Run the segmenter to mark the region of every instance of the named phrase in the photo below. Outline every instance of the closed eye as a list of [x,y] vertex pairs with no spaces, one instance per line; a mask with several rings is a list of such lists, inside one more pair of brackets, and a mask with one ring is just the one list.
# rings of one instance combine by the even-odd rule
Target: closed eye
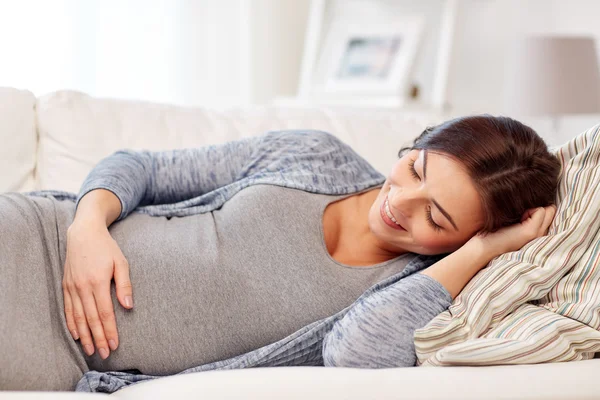
[[421,179],[419,175],[417,173],[415,167],[414,169],[415,160],[411,160],[409,163],[409,168],[411,173],[414,178],[420,181]]
[[[426,216],[428,224],[435,230],[440,232],[443,228],[434,221],[432,217],[431,211],[431,207],[427,205],[426,212]],[[421,179],[416,170],[414,166],[416,160],[411,160],[409,163],[409,169],[411,173],[414,178],[420,181]]]
[[428,222],[432,228],[436,230],[437,231],[439,231],[443,229],[440,225],[436,224],[432,217],[431,211],[431,207],[429,205],[426,210],[426,215]]

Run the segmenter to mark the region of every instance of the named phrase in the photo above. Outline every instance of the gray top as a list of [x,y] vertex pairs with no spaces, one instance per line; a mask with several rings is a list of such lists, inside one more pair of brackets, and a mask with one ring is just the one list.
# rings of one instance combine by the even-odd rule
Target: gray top
[[309,324],[332,315],[350,305],[369,287],[401,271],[415,255],[410,253],[370,267],[355,267],[342,264],[331,258],[325,246],[322,221],[326,204],[350,196],[319,194],[273,185],[257,184],[241,190],[219,208],[207,213],[181,217],[154,217],[136,212],[112,224],[109,230],[129,262],[135,305],[131,311],[120,306],[112,289],[120,341],[120,347],[106,360],[93,356],[88,358],[89,368],[101,371],[136,369],[145,374],[165,375],[179,372],[190,367],[236,356],[280,340]]
[[[123,207],[120,220],[135,211],[156,217],[181,217],[211,212],[220,208],[242,189],[259,184],[267,184],[327,195],[347,195],[384,184],[385,178],[349,146],[330,133],[310,130],[271,131],[263,135],[215,145],[155,152],[147,151],[120,150],[100,161],[85,179],[79,194],[57,191],[42,191],[31,193],[38,196],[77,201],[90,190],[104,188],[116,194]],[[368,288],[356,301],[334,314],[305,326],[285,338],[238,356],[188,368],[183,373],[239,368],[310,365],[373,368],[414,366],[417,361],[413,339],[415,330],[424,326],[453,302],[450,294],[438,281],[424,274],[416,273],[444,258],[440,256],[416,256],[399,272]],[[120,370],[104,372],[88,371],[77,384],[76,390],[111,393],[127,385],[157,378],[159,376]]]

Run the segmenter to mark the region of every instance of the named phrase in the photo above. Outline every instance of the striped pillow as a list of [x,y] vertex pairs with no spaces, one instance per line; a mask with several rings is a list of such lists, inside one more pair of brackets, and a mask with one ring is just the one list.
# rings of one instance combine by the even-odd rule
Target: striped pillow
[[469,282],[447,310],[436,317],[425,326],[415,332],[415,347],[419,366],[525,364],[592,359],[600,350],[600,123],[555,150],[562,164],[557,201],[557,212],[548,235],[530,242],[519,251],[504,254],[494,259]]

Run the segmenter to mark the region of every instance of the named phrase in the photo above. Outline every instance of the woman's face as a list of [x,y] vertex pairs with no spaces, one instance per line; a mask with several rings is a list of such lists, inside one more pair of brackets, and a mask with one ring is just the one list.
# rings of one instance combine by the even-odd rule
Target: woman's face
[[[460,163],[443,154],[422,150],[412,150],[396,162],[369,211],[369,225],[372,232],[392,251],[407,251],[425,255],[449,253],[458,249],[483,227],[483,210],[480,197],[471,179]],[[401,227],[387,217],[385,204],[389,204],[389,212]]]

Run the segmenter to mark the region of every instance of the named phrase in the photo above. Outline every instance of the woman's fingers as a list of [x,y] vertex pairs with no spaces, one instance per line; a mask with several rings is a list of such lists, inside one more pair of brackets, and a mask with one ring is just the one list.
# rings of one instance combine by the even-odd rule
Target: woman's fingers
[[76,324],[73,317],[73,307],[71,297],[68,291],[63,284],[64,302],[64,307],[67,327],[71,334],[74,340],[78,340],[79,336]]
[[[96,298],[93,293],[99,290],[105,290],[110,294],[109,287],[107,288],[99,282],[79,292],[84,309],[87,322],[93,336],[93,340],[102,359],[106,359],[109,354],[109,349],[107,341],[104,334],[104,328],[102,321],[96,302]],[[109,318],[105,310],[103,310],[102,318]]]
[[107,354],[109,354],[111,349],[115,351],[118,346],[118,334],[116,324],[116,319],[114,311],[110,288],[110,282],[100,282],[94,290],[94,296],[99,318],[101,323],[100,326],[102,333],[102,340],[94,334],[96,346],[100,349],[104,347],[107,349]]
[[538,233],[538,237],[544,236],[548,234],[548,230],[555,216],[556,212],[556,206],[552,205],[545,208],[546,212],[545,213],[543,222],[541,224],[540,229]]
[[532,216],[533,214],[537,209],[530,209],[526,210],[521,219],[521,223],[522,223]]
[[484,247],[486,247],[491,254],[499,255],[504,253],[518,250],[531,241],[547,234],[548,228],[553,221],[556,209],[553,205],[548,207],[540,207],[526,210],[523,214],[520,222],[500,229],[496,232],[483,236],[476,236],[474,239],[482,242]]
[[132,286],[130,278],[130,271],[128,262],[126,258],[122,257],[115,259],[114,265],[115,267],[114,274],[114,278],[117,297],[123,307],[127,309],[133,308]]
[[[115,315],[111,293],[111,283],[114,275],[119,300],[126,305],[132,294],[128,265],[118,246],[103,223],[99,225],[84,223],[74,223],[68,228],[67,241],[67,254],[64,271],[63,288],[65,295],[65,315],[69,329],[78,331],[73,336],[78,335],[85,352],[90,357],[97,348],[100,358],[105,359],[110,355],[110,350],[116,350],[119,342]],[[120,271],[118,278],[115,273],[116,269]]]
[[541,207],[534,209],[527,210],[523,215],[522,222],[529,225],[530,231],[534,238],[542,237],[546,235],[549,227],[553,220],[556,212],[556,206],[552,205],[547,207]]
[[72,289],[75,289],[70,292],[71,301],[73,306],[73,319],[75,323],[76,327],[78,333],[80,338],[80,342],[86,354],[90,357],[94,352],[94,348],[91,333],[89,329],[87,320],[83,305],[75,288]]
[[524,236],[526,243],[538,237],[540,229],[544,219],[545,209],[541,207],[537,208],[528,210],[524,213],[521,224],[522,226],[521,232]]
[[[65,314],[68,328],[75,340],[80,339],[80,342],[86,354],[90,357],[94,352],[94,342],[99,351],[100,355],[103,359],[107,358],[111,350],[115,350],[118,346],[118,334],[116,326],[116,320],[110,295],[110,284],[97,286],[94,292],[90,290],[80,289],[83,298],[88,299],[87,302],[83,302],[75,289],[72,296],[66,285],[63,286],[64,294]],[[101,293],[105,293],[105,295],[95,295],[96,292]],[[87,304],[87,309],[83,304]]]

